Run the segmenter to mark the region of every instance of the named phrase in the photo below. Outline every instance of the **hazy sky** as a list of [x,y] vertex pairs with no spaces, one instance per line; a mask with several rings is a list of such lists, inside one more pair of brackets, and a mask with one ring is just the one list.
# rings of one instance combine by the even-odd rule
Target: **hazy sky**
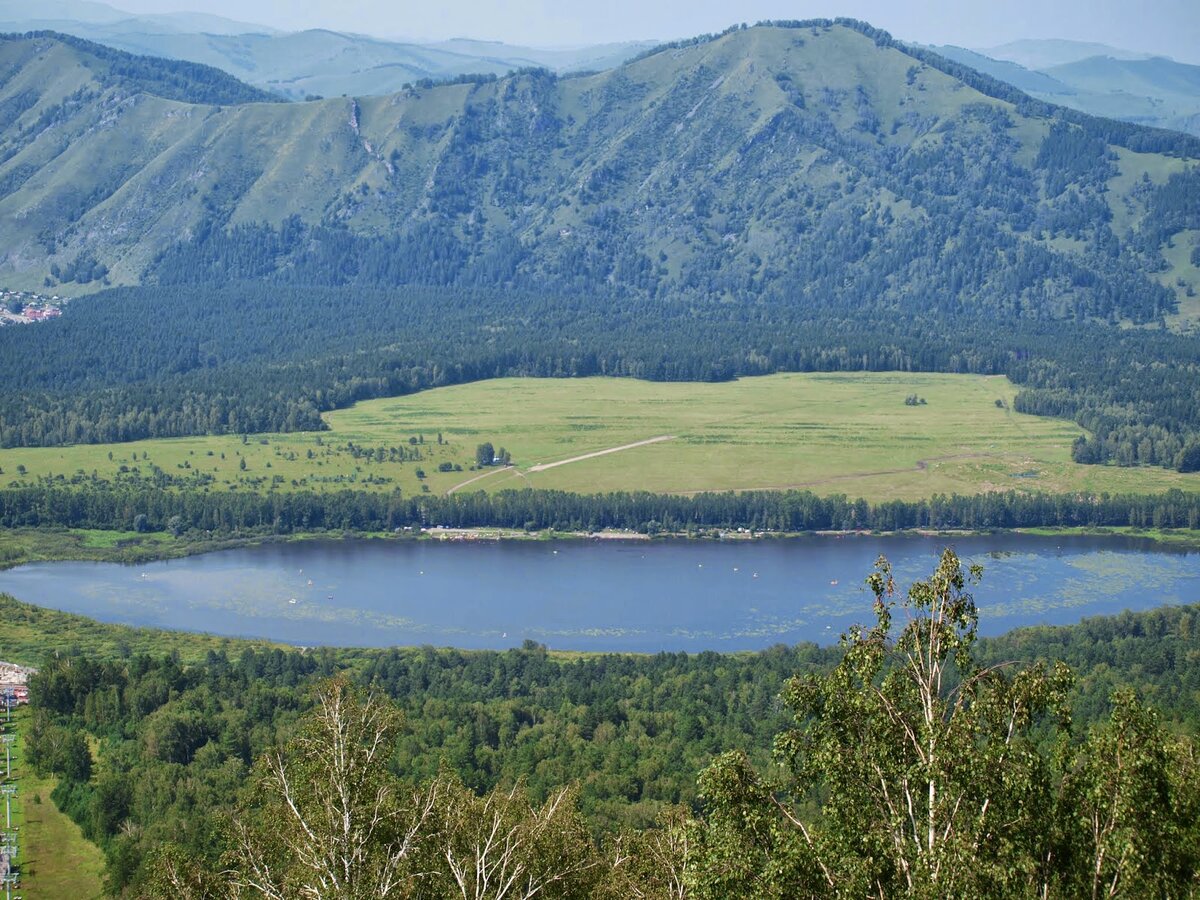
[[286,29],[319,27],[391,37],[434,39],[460,36],[546,46],[587,44],[632,39],[669,39],[718,30],[736,22],[775,19],[851,16],[885,28],[898,38],[925,43],[986,47],[1021,38],[1063,38],[1102,42],[1129,49],[1168,55],[1183,61],[1200,63],[1200,0],[927,0],[918,3],[901,0],[603,0],[323,0],[110,0],[112,6],[134,12],[202,11]]

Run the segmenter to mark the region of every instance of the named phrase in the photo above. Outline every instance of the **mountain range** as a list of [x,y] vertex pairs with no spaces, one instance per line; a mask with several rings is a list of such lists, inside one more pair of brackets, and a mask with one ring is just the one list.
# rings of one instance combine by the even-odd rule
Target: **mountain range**
[[[105,283],[130,284],[295,272],[321,247],[342,253],[340,281],[610,286],[653,296],[758,294],[764,291],[870,291],[895,300],[947,292],[959,303],[1003,295],[1008,303],[1061,314],[1077,308],[1138,320],[1196,313],[1195,197],[1200,141],[1073,114],[1039,102],[945,59],[903,46],[867,26],[821,22],[801,27],[757,27],[666,47],[600,74],[562,78],[541,72],[413,88],[388,96],[277,104],[212,68],[140,58],[50,34],[0,42],[0,243],[0,277],[12,286],[96,289]],[[962,272],[944,248],[977,244],[991,248]],[[363,267],[386,257],[386,275]]]
[[400,41],[321,29],[287,32],[193,12],[140,17],[91,0],[42,0],[34,10],[23,0],[0,0],[0,32],[22,33],[47,29],[83,38],[132,53],[190,61],[215,66],[248,83],[291,99],[322,96],[391,94],[402,89],[404,85],[426,79],[441,80],[469,74],[502,74],[534,66],[560,72],[608,69],[654,45],[652,41],[631,42],[562,49],[535,48],[462,38],[435,42]]
[[384,95],[401,90],[405,85],[425,79],[442,80],[468,74],[503,75],[515,70],[536,67],[562,72],[611,68],[650,45],[641,43],[602,45],[574,50],[547,50],[463,39],[427,44],[403,43],[325,30],[310,30],[283,34],[250,33],[237,35],[125,33],[104,39],[105,44],[134,53],[190,60],[218,67],[247,82],[292,99],[345,95]]
[[1200,66],[1184,64],[1167,58],[1134,53],[1102,45],[1065,41],[1024,41],[979,52],[951,46],[934,47],[935,52],[1008,83],[1037,98],[1100,116],[1200,135]]
[[38,0],[37,4],[23,0],[0,0],[0,31],[21,32],[36,30],[59,30],[67,33],[86,32],[79,36],[100,40],[126,34],[167,34],[202,33],[216,35],[236,35],[248,33],[272,34],[277,31],[264,25],[238,21],[202,12],[185,12],[158,14],[132,14],[95,0]]
[[1130,50],[1101,43],[1062,39],[1022,39],[987,48],[975,48],[977,52],[995,60],[1012,62],[1026,69],[1041,70],[1094,58],[1109,58],[1117,60],[1141,60],[1153,58],[1153,54]]
[[1076,419],[1091,435],[1072,451],[1078,461],[1187,466],[1200,456],[1200,350],[1193,334],[1200,319],[1200,139],[1101,118],[1046,103],[973,69],[849,19],[747,26],[661,46],[603,73],[558,76],[543,69],[415,84],[392,95],[288,102],[205,65],[142,57],[50,32],[0,40],[0,285],[96,296],[50,325],[8,329],[0,343],[0,441],[39,444],[195,433],[320,427],[319,412],[359,399],[497,375],[619,374],[699,380],[782,370],[910,369],[1005,374],[1023,386],[1014,409]]
[[[319,29],[289,32],[199,13],[135,15],[92,0],[42,0],[34,8],[22,0],[0,0],[0,32],[59,31],[133,53],[213,65],[252,85],[293,100],[316,97],[389,95],[417,81],[451,79],[471,74],[501,75],[538,66],[559,73],[611,69],[653,46],[652,41],[630,42],[566,49],[536,48],[465,39],[421,43]],[[1017,41],[979,51],[950,46],[932,48],[941,55],[973,67],[1038,98],[1096,115],[1200,134],[1200,67],[1097,43],[1044,39]]]

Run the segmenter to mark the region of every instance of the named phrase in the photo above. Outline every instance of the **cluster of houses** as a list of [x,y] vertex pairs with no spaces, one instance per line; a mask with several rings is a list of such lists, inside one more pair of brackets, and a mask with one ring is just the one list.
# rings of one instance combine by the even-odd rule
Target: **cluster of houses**
[[62,305],[66,299],[56,296],[45,296],[25,291],[0,290],[0,326],[20,324],[29,324],[56,318],[62,315]]
[[3,706],[5,697],[11,696],[14,705],[28,704],[28,682],[29,676],[36,673],[36,669],[8,662],[0,661],[0,706]]

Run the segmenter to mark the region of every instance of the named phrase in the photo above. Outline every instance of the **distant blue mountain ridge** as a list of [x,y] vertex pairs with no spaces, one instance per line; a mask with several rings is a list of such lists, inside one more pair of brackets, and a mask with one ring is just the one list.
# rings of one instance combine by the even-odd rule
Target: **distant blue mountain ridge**
[[971,50],[950,45],[931,47],[940,54],[1010,84],[1035,97],[1090,114],[1200,135],[1200,66],[1181,63],[1165,57],[1147,55],[1102,45],[1065,41],[1022,41],[989,50]]

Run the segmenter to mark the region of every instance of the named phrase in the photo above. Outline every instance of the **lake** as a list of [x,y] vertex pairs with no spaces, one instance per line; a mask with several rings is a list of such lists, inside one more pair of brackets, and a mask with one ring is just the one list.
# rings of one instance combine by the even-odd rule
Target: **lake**
[[112,622],[270,639],[302,645],[378,646],[431,644],[473,648],[508,648],[529,638],[558,649],[652,652],[663,650],[748,650],[808,640],[830,644],[853,622],[871,622],[871,597],[863,582],[880,553],[891,559],[900,586],[929,574],[948,542],[967,560],[984,565],[984,580],[976,592],[984,634],[996,634],[1020,625],[1072,623],[1085,616],[1200,601],[1200,553],[1132,538],[1004,534],[971,537],[861,536],[712,541],[313,541],[264,545],[136,566],[87,562],[35,563],[0,572],[0,590],[32,603]]

